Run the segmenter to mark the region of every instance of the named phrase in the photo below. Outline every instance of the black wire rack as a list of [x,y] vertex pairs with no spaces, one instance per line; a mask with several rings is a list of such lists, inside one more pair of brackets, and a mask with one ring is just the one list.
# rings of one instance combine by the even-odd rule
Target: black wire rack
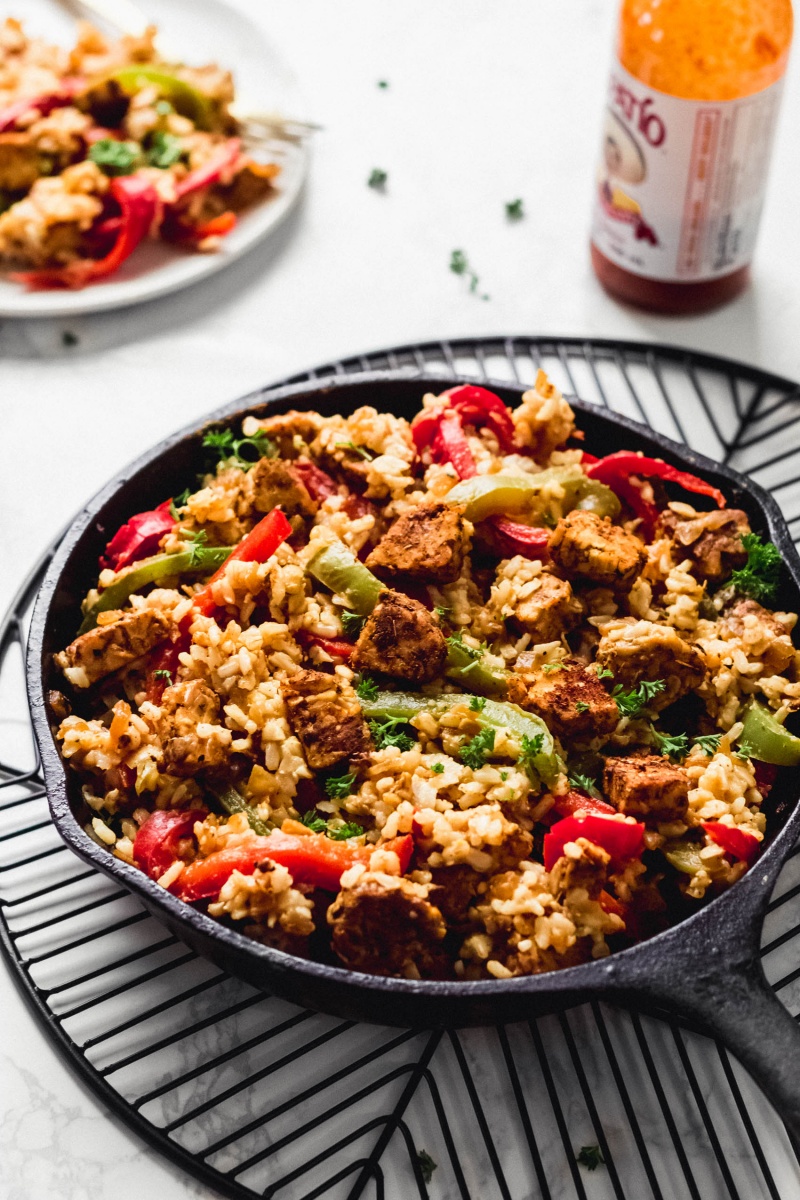
[[[543,1019],[486,1029],[429,1033],[368,1026],[307,1012],[229,977],[166,932],[128,893],[73,857],[51,827],[24,695],[23,665],[27,618],[48,554],[22,589],[0,628],[0,945],[22,992],[61,1054],[126,1126],[225,1197],[291,1200],[429,1197],[440,1200],[795,1200],[800,1194],[800,1169],[778,1117],[725,1049],[677,1021],[662,1021],[591,1003]],[[532,381],[541,366],[562,389],[622,412],[752,475],[774,493],[800,539],[800,392],[791,382],[733,362],[659,346],[522,337],[434,343],[386,351],[327,365],[296,379],[415,364],[427,374],[456,371],[481,379]],[[794,856],[780,878],[765,925],[762,952],[767,977],[791,1012],[800,1009],[800,856]],[[578,1159],[582,1147],[599,1147],[603,1162],[593,1170]]]

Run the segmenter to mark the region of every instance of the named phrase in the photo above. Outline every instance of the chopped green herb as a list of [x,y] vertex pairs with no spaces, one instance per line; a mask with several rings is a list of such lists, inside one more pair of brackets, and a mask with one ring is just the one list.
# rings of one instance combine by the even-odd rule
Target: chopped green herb
[[131,174],[135,170],[140,158],[140,147],[136,142],[121,141],[111,138],[103,138],[94,143],[89,149],[88,158],[98,166],[108,176],[123,176]]
[[[471,267],[464,251],[458,249],[451,252],[450,264],[450,269],[454,274],[466,277],[469,282],[469,291],[472,293],[477,293],[479,282],[479,276]],[[481,299],[488,300],[489,296],[485,294],[481,294]]]
[[431,1182],[432,1176],[438,1165],[424,1149],[417,1152],[417,1160],[423,1180],[426,1185]]
[[357,637],[360,633],[365,623],[366,619],[358,614],[349,610],[343,610],[340,616],[344,632],[353,637]]
[[713,756],[718,751],[721,739],[721,735],[703,735],[694,739],[694,747],[698,747],[701,751],[709,756]]
[[378,80],[377,83],[377,87],[384,90],[389,88],[389,82],[385,80]]
[[378,684],[374,680],[366,676],[360,680],[355,689],[360,700],[367,701],[373,701],[377,699],[379,692]]
[[651,732],[656,747],[662,755],[673,761],[682,760],[687,754],[689,750],[689,738],[687,734],[671,735],[659,733],[651,724]]
[[345,840],[354,837],[362,836],[364,832],[363,827],[356,823],[350,822],[337,827],[333,827],[329,824],[327,828],[328,837],[334,840]]
[[172,682],[172,672],[167,669],[158,669],[154,671],[154,678],[159,679],[165,679],[171,686]]
[[505,782],[508,778],[509,772],[503,769],[500,773],[501,781]]
[[183,147],[179,138],[165,131],[158,130],[153,133],[150,144],[146,155],[148,164],[159,169],[167,169],[179,160],[183,153]]
[[738,591],[759,602],[768,602],[774,599],[778,587],[782,557],[777,547],[771,542],[763,542],[761,536],[752,532],[742,535],[742,542],[748,556],[746,564],[742,569],[732,571],[731,582]]
[[590,710],[590,706],[588,702],[583,701],[579,701],[575,703],[575,708],[578,713],[582,714],[587,712]]
[[402,751],[408,751],[414,746],[415,741],[402,727],[409,723],[403,718],[389,718],[383,722],[375,720],[369,722],[369,727],[375,743],[376,749],[380,750],[392,746],[396,746]]
[[582,1146],[575,1160],[581,1165],[592,1171],[596,1170],[598,1166],[604,1165],[605,1161],[599,1146],[595,1145],[591,1146]]
[[595,779],[587,775],[575,772],[577,773],[570,773],[568,777],[570,784],[577,789],[593,796],[598,796],[598,791]]
[[469,741],[460,747],[459,756],[462,762],[473,770],[477,770],[484,766],[487,756],[494,749],[495,739],[495,730],[489,727],[485,727]]
[[512,221],[517,221],[521,219],[525,216],[522,198],[518,198],[505,204],[505,210],[507,218]]
[[431,765],[430,768],[431,772],[435,774],[441,774],[445,771],[444,763],[438,762]]
[[441,622],[448,619],[447,615],[452,611],[450,607],[441,605],[436,605],[434,608],[434,612]]
[[233,460],[235,464],[246,470],[250,468],[263,457],[274,457],[277,449],[264,432],[259,430],[253,435],[236,439],[230,429],[210,430],[204,435],[202,443],[203,447],[217,453],[220,462]]
[[344,441],[335,443],[336,448],[350,449],[366,461],[372,461],[376,455],[364,447],[358,446],[352,441]]
[[562,662],[545,663],[542,669],[545,674],[550,674],[557,671],[565,669],[565,664]]
[[746,761],[750,760],[753,754],[753,748],[748,742],[740,742],[735,750],[735,754],[740,758]]
[[180,520],[178,509],[185,507],[191,493],[188,487],[182,492],[173,498],[170,503],[169,511],[173,518],[176,522]]
[[621,685],[616,685],[612,691],[612,695],[616,702],[620,715],[634,718],[640,716],[642,712],[655,697],[665,690],[666,685],[663,680],[642,680],[636,689],[625,691]]
[[189,543],[189,547],[191,554],[191,566],[198,566],[203,564],[203,550],[207,547],[208,537],[205,530],[200,530],[195,532],[185,534],[185,540]]
[[71,331],[67,330],[63,330],[61,337],[62,344],[66,347],[72,347],[79,344],[79,339],[77,335]]
[[484,710],[486,703],[486,697],[473,696],[470,698],[469,707],[472,712],[481,712]]
[[388,179],[387,172],[379,168],[374,168],[371,172],[368,178],[367,183],[369,187],[378,190],[383,190]]
[[323,833],[327,832],[328,823],[327,820],[318,815],[315,810],[311,810],[303,815],[301,819],[301,823],[315,833]]
[[544,736],[541,732],[534,735],[523,735],[521,741],[521,749],[517,764],[533,779],[539,779],[533,760],[542,753]]
[[341,799],[347,798],[351,793],[356,777],[355,771],[338,776],[329,777],[325,782],[325,793],[332,799],[338,798]]
[[597,680],[609,679],[613,678],[613,673],[610,669],[605,667],[600,667],[597,672]]

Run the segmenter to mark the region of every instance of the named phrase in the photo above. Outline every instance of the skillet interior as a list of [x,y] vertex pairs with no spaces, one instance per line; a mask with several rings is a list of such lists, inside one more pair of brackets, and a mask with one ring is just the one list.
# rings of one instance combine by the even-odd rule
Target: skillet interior
[[[405,1025],[482,1024],[556,1010],[593,994],[697,1010],[672,987],[659,988],[664,960],[674,953],[675,965],[692,949],[705,954],[710,936],[743,952],[758,946],[759,914],[800,828],[797,784],[791,773],[783,771],[767,805],[768,835],[758,869],[676,928],[604,960],[558,972],[504,981],[438,982],[383,979],[293,957],[252,942],[172,897],[142,873],[113,857],[85,835],[75,815],[81,798],[77,776],[65,770],[48,721],[43,698],[59,681],[51,655],[72,639],[79,621],[79,602],[96,577],[96,562],[111,534],[134,512],[149,508],[193,481],[204,462],[201,430],[180,431],[125,470],[96,496],[72,523],[42,585],[33,617],[29,645],[28,688],[52,815],[60,834],[77,853],[134,891],[151,911],[185,941],[233,974],[303,1005],[353,1018]],[[599,456],[624,447],[656,455],[700,474],[723,489],[731,505],[746,510],[754,529],[765,532],[781,548],[787,566],[776,607],[800,612],[800,561],[776,504],[759,486],[630,420],[573,400],[589,450]],[[418,409],[422,394],[470,380],[406,370],[334,378],[257,394],[211,414],[205,424],[232,420],[250,411],[260,415],[296,408],[348,413],[364,403],[410,417]],[[489,385],[509,402],[516,402],[524,388],[501,383]]]

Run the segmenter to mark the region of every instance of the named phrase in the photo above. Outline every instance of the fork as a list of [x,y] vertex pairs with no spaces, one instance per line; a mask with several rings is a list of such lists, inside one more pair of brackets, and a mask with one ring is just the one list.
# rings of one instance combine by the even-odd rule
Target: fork
[[[276,141],[298,144],[322,127],[317,124],[287,117],[275,112],[261,112],[249,109],[241,100],[235,100],[228,105],[228,110],[239,126],[243,142],[251,149]],[[57,0],[58,4],[75,16],[89,16],[112,28],[118,34],[141,37],[152,23],[133,0]],[[162,37],[158,36],[155,43],[159,54],[165,61],[180,61],[180,56],[169,54]]]

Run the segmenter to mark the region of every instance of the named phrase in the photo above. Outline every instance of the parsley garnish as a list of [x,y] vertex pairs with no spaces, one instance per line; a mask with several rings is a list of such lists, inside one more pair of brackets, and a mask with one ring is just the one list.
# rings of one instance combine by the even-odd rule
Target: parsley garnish
[[383,190],[388,179],[388,173],[380,168],[375,168],[371,171],[366,184],[371,188],[378,190]]
[[185,534],[185,539],[189,543],[190,557],[190,565],[195,566],[202,565],[203,556],[202,551],[206,546],[208,539],[205,529],[194,532]]
[[500,773],[501,781],[505,782],[508,778],[509,772],[503,769]]
[[417,1152],[417,1160],[423,1180],[426,1185],[431,1182],[432,1176],[438,1165],[424,1149]]
[[721,735],[705,735],[694,738],[694,746],[700,748],[702,752],[711,757],[718,751],[721,739]]
[[365,448],[357,445],[352,440],[334,443],[336,448],[350,449],[366,461],[372,461],[375,456],[372,452]]
[[521,741],[521,749],[517,764],[527,772],[530,777],[536,778],[536,768],[533,760],[542,753],[544,738],[544,733],[538,733],[534,735],[523,735]]
[[735,752],[737,756],[745,761],[749,761],[753,754],[753,748],[748,742],[741,742],[736,749]]
[[346,798],[351,794],[356,777],[355,771],[338,776],[329,777],[325,782],[325,791],[329,798],[333,799],[337,798],[341,799]]
[[582,1146],[575,1160],[581,1165],[592,1171],[596,1170],[599,1165],[604,1165],[605,1161],[599,1146],[595,1145],[591,1146]]
[[613,678],[613,673],[610,669],[605,667],[601,667],[596,674],[598,680],[608,679]]
[[592,796],[596,796],[598,792],[595,779],[585,774],[575,772],[569,774],[568,778],[571,785],[579,790],[584,792]]
[[440,605],[436,605],[433,611],[440,621],[447,620],[447,614],[451,612],[451,607]]
[[369,677],[365,676],[359,681],[355,689],[358,696],[362,701],[372,701],[376,700],[379,692],[378,685],[374,680]]
[[152,135],[150,146],[146,155],[148,164],[159,169],[167,169],[179,160],[184,152],[180,139],[168,132],[157,130]]
[[731,581],[737,590],[759,602],[767,602],[773,600],[778,587],[782,557],[777,547],[771,542],[763,542],[759,534],[751,533],[742,535],[742,543],[748,555],[746,566],[732,572]]
[[315,833],[325,833],[331,840],[345,840],[352,837],[361,836],[364,832],[363,827],[353,822],[337,826],[332,826],[331,821],[321,816],[312,809],[301,817],[301,823]]
[[687,734],[670,735],[659,733],[651,724],[651,731],[656,747],[662,755],[673,761],[682,760],[687,754],[689,750],[689,738]]
[[584,701],[579,701],[575,703],[575,709],[578,713],[582,714],[588,712],[590,708],[589,703]]
[[474,770],[480,769],[485,763],[487,755],[494,749],[495,739],[495,730],[491,728],[484,728],[474,737],[459,748],[459,757],[464,764]]
[[[450,261],[450,269],[454,274],[468,278],[469,282],[469,291],[472,293],[477,293],[479,281],[479,277],[475,271],[471,268],[467,256],[463,250],[458,249],[452,251]],[[482,293],[481,298],[485,300],[489,299],[488,295]]]
[[377,87],[381,89],[388,89],[389,85],[388,81],[384,80],[379,80],[377,83]]
[[343,610],[340,615],[341,622],[344,632],[351,636],[356,637],[359,635],[365,623],[366,619],[358,614],[349,610]]
[[484,710],[486,703],[486,698],[475,696],[470,697],[469,707],[472,712],[481,712]]
[[180,520],[177,510],[186,506],[191,493],[188,487],[182,492],[171,500],[169,510],[176,522]]
[[441,774],[445,771],[444,763],[438,762],[431,765],[430,768],[431,772],[435,774]]
[[410,750],[415,744],[414,739],[400,727],[407,725],[407,721],[402,718],[389,718],[382,722],[375,720],[369,722],[369,727],[377,749],[381,750],[390,746],[396,746],[402,751]]
[[172,672],[167,669],[158,669],[154,671],[154,678],[167,680],[170,685],[172,684]]
[[96,142],[90,147],[87,157],[99,167],[108,176],[123,176],[131,174],[134,170],[140,158],[140,147],[136,142],[120,141],[110,138],[103,138]]
[[545,674],[550,674],[557,671],[566,669],[564,662],[545,663],[542,669]]
[[523,207],[523,202],[522,198],[518,198],[505,204],[505,210],[507,218],[512,221],[516,221],[522,219],[525,215]]
[[202,446],[216,452],[220,461],[234,460],[236,464],[246,470],[264,457],[274,457],[276,453],[275,446],[263,431],[259,430],[251,436],[237,439],[229,428],[222,430],[210,430],[203,436]]
[[633,718],[638,717],[642,712],[655,697],[665,690],[666,685],[663,680],[642,680],[636,689],[625,691],[621,685],[616,685],[612,692],[621,716],[625,716]]

